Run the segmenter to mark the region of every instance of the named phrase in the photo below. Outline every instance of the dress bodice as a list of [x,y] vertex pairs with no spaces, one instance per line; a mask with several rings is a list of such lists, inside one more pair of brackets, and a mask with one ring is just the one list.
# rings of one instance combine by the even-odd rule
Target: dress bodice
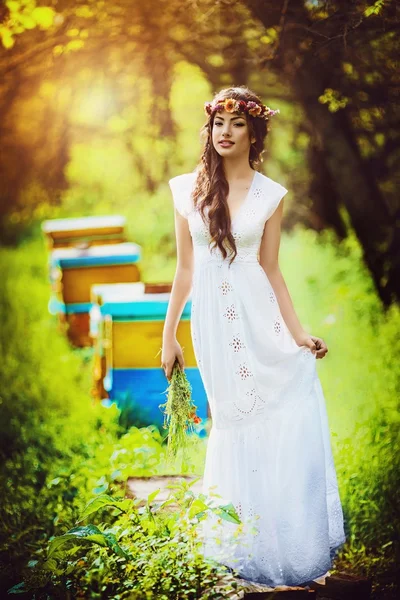
[[[233,261],[257,261],[259,249],[265,224],[274,212],[282,198],[288,191],[285,187],[255,170],[254,176],[246,197],[238,211],[231,220],[231,229],[237,248],[237,255]],[[196,264],[211,261],[224,261],[222,254],[218,247],[211,249],[209,244],[211,240],[207,224],[203,220],[199,210],[195,207],[191,194],[193,190],[197,172],[183,174],[172,178],[169,183],[173,196],[174,204],[180,214],[188,220],[189,228],[192,237]],[[225,261],[229,261],[230,253],[228,248],[228,255]]]

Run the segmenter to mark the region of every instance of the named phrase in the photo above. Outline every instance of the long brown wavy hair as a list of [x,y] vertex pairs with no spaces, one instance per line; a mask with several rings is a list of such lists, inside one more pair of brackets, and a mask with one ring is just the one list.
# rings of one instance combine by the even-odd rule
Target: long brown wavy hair
[[[224,173],[222,158],[215,149],[212,142],[212,134],[215,116],[219,113],[214,113],[210,115],[200,131],[201,138],[204,147],[200,161],[196,169],[197,175],[193,193],[194,205],[199,211],[203,220],[207,225],[209,229],[211,240],[210,244],[212,249],[218,246],[224,259],[228,256],[224,244],[226,240],[231,249],[232,258],[230,260],[229,267],[237,255],[235,240],[231,232],[231,221],[227,201],[229,186]],[[255,166],[263,162],[264,142],[269,130],[267,121],[261,118],[253,117],[246,112],[244,113],[249,129],[249,139],[255,138],[255,142],[251,144],[249,154],[249,163],[252,169],[256,171]],[[229,98],[233,98],[238,100],[253,101],[260,104],[262,100],[246,86],[224,88],[216,93],[212,103]],[[206,221],[205,210],[208,206],[208,224]]]

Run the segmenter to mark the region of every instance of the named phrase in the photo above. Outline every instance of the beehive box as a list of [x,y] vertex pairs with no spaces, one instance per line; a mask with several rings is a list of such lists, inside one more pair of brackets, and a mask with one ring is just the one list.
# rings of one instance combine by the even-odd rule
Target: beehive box
[[[95,300],[90,314],[91,334],[96,340],[95,372],[103,378],[100,385],[98,380],[94,383],[97,391],[105,390],[109,399],[121,406],[131,405],[140,415],[140,422],[161,426],[164,418],[159,406],[166,401],[165,392],[169,384],[161,367],[161,351],[163,329],[170,296],[170,292],[156,293],[145,293],[145,283],[140,287],[140,283],[129,286],[92,286],[92,299]],[[183,310],[177,330],[177,339],[183,349],[186,375],[191,385],[194,402],[198,408],[197,412],[204,420],[208,415],[207,398],[197,365],[192,344],[190,325],[191,301],[189,297]]]
[[89,334],[90,325],[89,320],[89,312],[92,306],[90,293],[92,285],[104,283],[131,282],[138,282],[141,276],[138,264],[141,256],[141,248],[136,243],[123,243],[113,245],[93,246],[86,249],[66,248],[55,250],[51,253],[52,295],[49,305],[49,309],[52,314],[57,314],[60,322],[65,329],[73,345],[82,346],[92,345],[92,340]]
[[126,241],[124,230],[126,222],[125,217],[118,215],[106,216],[96,216],[47,220],[42,223],[41,228],[46,240],[49,251],[60,248],[71,247],[88,247],[94,245],[101,245],[121,243]]
[[91,286],[91,300],[92,306],[89,317],[89,334],[92,339],[92,344],[94,349],[93,360],[93,382],[92,395],[97,399],[104,399],[110,397],[104,387],[104,380],[106,373],[106,369],[105,346],[107,342],[104,337],[104,319],[100,308],[103,304],[106,298],[116,300],[129,296],[130,300],[137,295],[140,296],[146,291],[146,284],[140,281],[133,283],[98,284]]

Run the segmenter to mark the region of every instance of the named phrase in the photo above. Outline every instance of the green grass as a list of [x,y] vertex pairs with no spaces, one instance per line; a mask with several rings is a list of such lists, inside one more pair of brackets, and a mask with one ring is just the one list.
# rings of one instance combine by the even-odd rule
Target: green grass
[[[127,476],[160,474],[166,471],[165,447],[157,430],[132,428],[127,432],[120,426],[119,413],[115,406],[107,409],[91,401],[91,349],[73,350],[57,329],[55,318],[47,313],[49,290],[44,242],[34,235],[16,249],[1,249],[0,324],[0,354],[2,358],[0,477],[2,486],[0,554],[0,586],[2,590],[19,581],[23,565],[36,554],[42,555],[50,536],[62,534],[74,525],[77,516],[93,495],[101,493],[124,493]],[[330,351],[317,366],[326,398],[335,460],[349,539],[336,564],[341,570],[373,576],[375,598],[392,598],[395,593],[395,561],[399,559],[400,456],[399,381],[399,347],[400,311],[394,306],[385,314],[362,262],[360,248],[352,236],[338,247],[331,234],[321,236],[297,228],[292,235],[283,235],[280,264],[300,319],[308,331],[325,339]],[[175,266],[173,259],[163,256],[164,240],[173,248],[171,222],[160,222],[157,229],[141,239],[145,256],[154,256],[144,264],[143,277],[149,280],[172,280]],[[201,475],[205,456],[205,440],[200,440],[188,467],[189,472]]]

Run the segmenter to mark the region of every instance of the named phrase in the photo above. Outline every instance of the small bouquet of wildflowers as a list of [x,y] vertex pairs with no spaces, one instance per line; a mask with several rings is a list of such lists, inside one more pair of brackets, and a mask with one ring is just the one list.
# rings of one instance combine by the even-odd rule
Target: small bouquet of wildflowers
[[184,371],[180,368],[178,360],[176,360],[173,367],[169,385],[166,391],[167,397],[166,403],[158,405],[160,409],[164,409],[164,429],[169,429],[167,452],[168,458],[175,458],[179,450],[187,450],[189,443],[189,434],[195,430],[195,426],[203,420],[196,413],[197,406],[193,403],[192,396],[192,389]]

